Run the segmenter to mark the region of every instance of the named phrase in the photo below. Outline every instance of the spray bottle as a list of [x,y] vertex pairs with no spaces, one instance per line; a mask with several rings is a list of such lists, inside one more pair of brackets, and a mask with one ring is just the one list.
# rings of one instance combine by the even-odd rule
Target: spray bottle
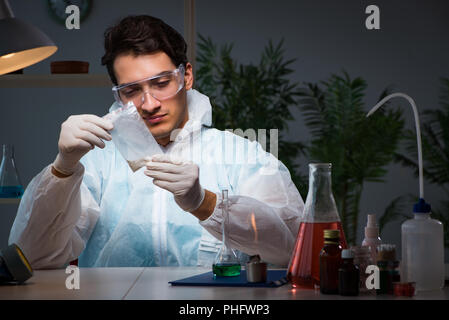
[[376,218],[375,214],[369,214],[368,217],[367,224],[365,228],[365,237],[362,243],[362,246],[367,246],[370,248],[372,261],[375,265],[376,264],[377,254],[377,247],[381,244],[381,240],[379,236],[379,229],[376,222]]
[[407,95],[402,93],[396,93],[387,96],[372,108],[367,115],[367,117],[374,113],[378,108],[391,98],[398,97],[402,97],[408,100],[413,110],[414,114],[417,139],[417,143],[419,167],[419,183],[420,199],[413,207],[414,218],[406,221],[401,225],[402,243],[401,281],[406,282],[415,282],[417,291],[442,289],[444,285],[444,255],[443,226],[441,222],[430,217],[431,211],[430,204],[426,203],[424,199],[423,176],[422,151],[421,144],[421,136],[418,111],[413,99]]

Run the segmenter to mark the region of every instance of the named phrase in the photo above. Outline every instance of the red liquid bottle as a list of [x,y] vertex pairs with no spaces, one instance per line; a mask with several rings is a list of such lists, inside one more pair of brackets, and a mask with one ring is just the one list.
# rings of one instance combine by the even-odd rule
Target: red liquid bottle
[[293,288],[303,288],[312,289],[320,285],[320,267],[319,260],[320,252],[324,244],[324,230],[329,229],[338,229],[340,232],[340,243],[343,249],[347,248],[346,241],[332,192],[331,181],[331,163],[318,163],[314,164],[309,164],[309,189],[305,205],[304,212],[303,221],[300,226],[294,250],[291,257],[286,278],[291,282]]

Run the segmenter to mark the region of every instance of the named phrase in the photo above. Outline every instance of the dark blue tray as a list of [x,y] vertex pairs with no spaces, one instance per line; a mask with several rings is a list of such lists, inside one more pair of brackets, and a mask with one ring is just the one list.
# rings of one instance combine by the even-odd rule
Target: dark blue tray
[[286,274],[286,270],[267,270],[267,281],[262,283],[253,283],[247,282],[246,275],[246,270],[242,270],[240,276],[230,277],[218,277],[214,278],[212,271],[198,275],[174,281],[168,282],[172,285],[177,286],[211,286],[234,287],[278,287],[283,285],[287,283]]

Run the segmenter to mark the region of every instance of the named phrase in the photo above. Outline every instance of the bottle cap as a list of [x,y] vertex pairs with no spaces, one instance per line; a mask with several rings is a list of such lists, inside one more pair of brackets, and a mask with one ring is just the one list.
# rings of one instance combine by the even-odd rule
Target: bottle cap
[[327,229],[329,230],[324,230],[324,238],[327,239],[336,239],[340,237],[340,231],[337,229]]
[[351,249],[353,251],[354,255],[354,257],[357,256],[371,255],[371,248],[368,246],[352,246]]
[[309,169],[322,169],[331,170],[332,166],[332,163],[309,163]]
[[377,227],[376,220],[376,215],[374,214],[369,214],[368,213],[367,218],[368,216],[367,227]]
[[429,213],[431,212],[431,208],[430,204],[426,203],[424,199],[422,198],[420,198],[418,202],[415,205],[414,203],[413,212],[416,213]]
[[342,259],[347,259],[354,258],[354,254],[352,250],[350,249],[343,249],[341,253],[341,254]]
[[396,259],[396,246],[393,244],[382,244],[378,246],[377,247],[377,260],[380,261],[395,261]]
[[415,295],[415,291],[416,283],[414,282],[403,282],[405,283],[397,282],[393,282],[394,291],[394,295],[397,296],[406,296],[411,297]]
[[379,235],[379,229],[376,222],[376,215],[374,214],[369,214],[367,215],[368,219],[367,221],[367,225],[365,228],[365,238],[377,238]]

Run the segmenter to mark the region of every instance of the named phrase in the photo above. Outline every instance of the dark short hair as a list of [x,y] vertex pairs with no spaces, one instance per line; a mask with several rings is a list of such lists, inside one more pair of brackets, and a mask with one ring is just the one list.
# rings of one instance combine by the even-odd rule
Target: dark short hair
[[119,55],[129,53],[136,56],[161,51],[168,55],[176,67],[187,62],[187,45],[183,37],[174,29],[160,19],[146,15],[139,15],[137,16],[129,16],[124,18],[117,24],[107,29],[104,34],[104,43],[105,53],[101,60],[102,65],[106,65],[111,81],[116,85],[118,84],[114,72],[113,66],[115,58]]

